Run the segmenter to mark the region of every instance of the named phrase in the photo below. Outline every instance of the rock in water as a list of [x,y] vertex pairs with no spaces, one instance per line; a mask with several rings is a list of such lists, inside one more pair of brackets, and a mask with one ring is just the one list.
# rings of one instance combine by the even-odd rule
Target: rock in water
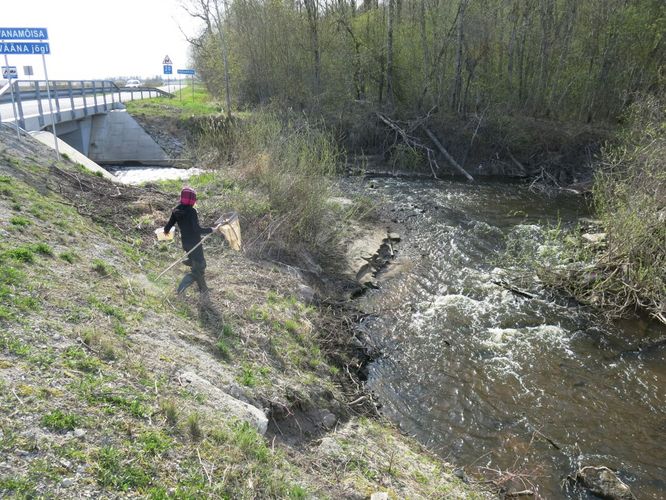
[[601,467],[587,466],[578,471],[576,476],[576,480],[593,493],[603,498],[614,500],[637,500],[631,491],[629,487],[623,482],[607,467]]

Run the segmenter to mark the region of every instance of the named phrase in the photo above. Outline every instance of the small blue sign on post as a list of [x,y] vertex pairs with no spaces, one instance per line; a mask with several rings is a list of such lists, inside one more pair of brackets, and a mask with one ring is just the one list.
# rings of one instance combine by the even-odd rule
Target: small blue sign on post
[[191,69],[178,69],[177,72],[178,74],[193,75],[195,74],[195,70]]
[[48,32],[46,28],[16,28],[0,27],[0,40],[48,40]]
[[14,79],[18,77],[17,67],[15,66],[2,66],[2,77],[7,80]]
[[172,73],[172,65],[163,65],[163,73],[166,75],[171,75]]
[[43,55],[50,54],[49,42],[0,42],[0,54],[23,55]]

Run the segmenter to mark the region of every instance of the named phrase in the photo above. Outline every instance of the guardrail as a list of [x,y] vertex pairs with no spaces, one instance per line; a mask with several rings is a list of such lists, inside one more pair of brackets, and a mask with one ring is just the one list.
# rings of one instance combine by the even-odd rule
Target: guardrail
[[[129,100],[134,100],[137,93],[141,99],[161,96],[168,97],[174,97],[173,95],[160,89],[150,87],[128,88],[119,87],[111,80],[50,80],[48,89],[46,80],[15,80],[0,88],[0,104],[12,103],[13,122],[17,120],[21,128],[25,128],[25,121],[24,104],[30,101],[36,102],[39,127],[45,127],[45,116],[44,105],[51,106],[54,102],[54,108],[52,112],[55,116],[55,121],[59,122],[81,118],[75,111],[83,111],[83,117],[93,114],[105,113],[114,108],[116,103],[124,103],[123,98],[129,94]],[[49,93],[52,103],[48,101]],[[64,115],[69,112],[69,116]]]

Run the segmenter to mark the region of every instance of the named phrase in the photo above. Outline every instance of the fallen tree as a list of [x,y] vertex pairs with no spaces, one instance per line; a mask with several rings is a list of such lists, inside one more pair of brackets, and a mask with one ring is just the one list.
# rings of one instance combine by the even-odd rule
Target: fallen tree
[[423,154],[426,158],[431,171],[434,178],[437,179],[437,173],[441,168],[437,160],[436,152],[415,135],[415,131],[421,128],[437,149],[452,167],[470,181],[474,181],[474,179],[455,159],[446,149],[438,138],[430,129],[427,125],[427,121],[430,115],[430,112],[424,116],[411,121],[405,122],[396,121],[381,113],[377,112],[376,115],[380,121],[384,123],[393,133],[393,143],[389,146],[389,150],[395,148],[397,144],[401,143],[412,151]]

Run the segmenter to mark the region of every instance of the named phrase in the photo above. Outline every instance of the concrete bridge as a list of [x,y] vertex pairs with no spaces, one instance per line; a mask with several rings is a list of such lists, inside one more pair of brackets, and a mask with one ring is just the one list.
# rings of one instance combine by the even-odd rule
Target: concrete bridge
[[127,112],[124,103],[131,100],[174,95],[160,89],[151,87],[121,88],[111,81],[90,80],[74,81],[49,81],[49,90],[44,80],[14,80],[0,88],[0,122],[31,134],[46,144],[54,147],[53,132],[64,144],[62,149],[73,149],[98,164],[148,163],[152,165],[170,165],[168,156]]

